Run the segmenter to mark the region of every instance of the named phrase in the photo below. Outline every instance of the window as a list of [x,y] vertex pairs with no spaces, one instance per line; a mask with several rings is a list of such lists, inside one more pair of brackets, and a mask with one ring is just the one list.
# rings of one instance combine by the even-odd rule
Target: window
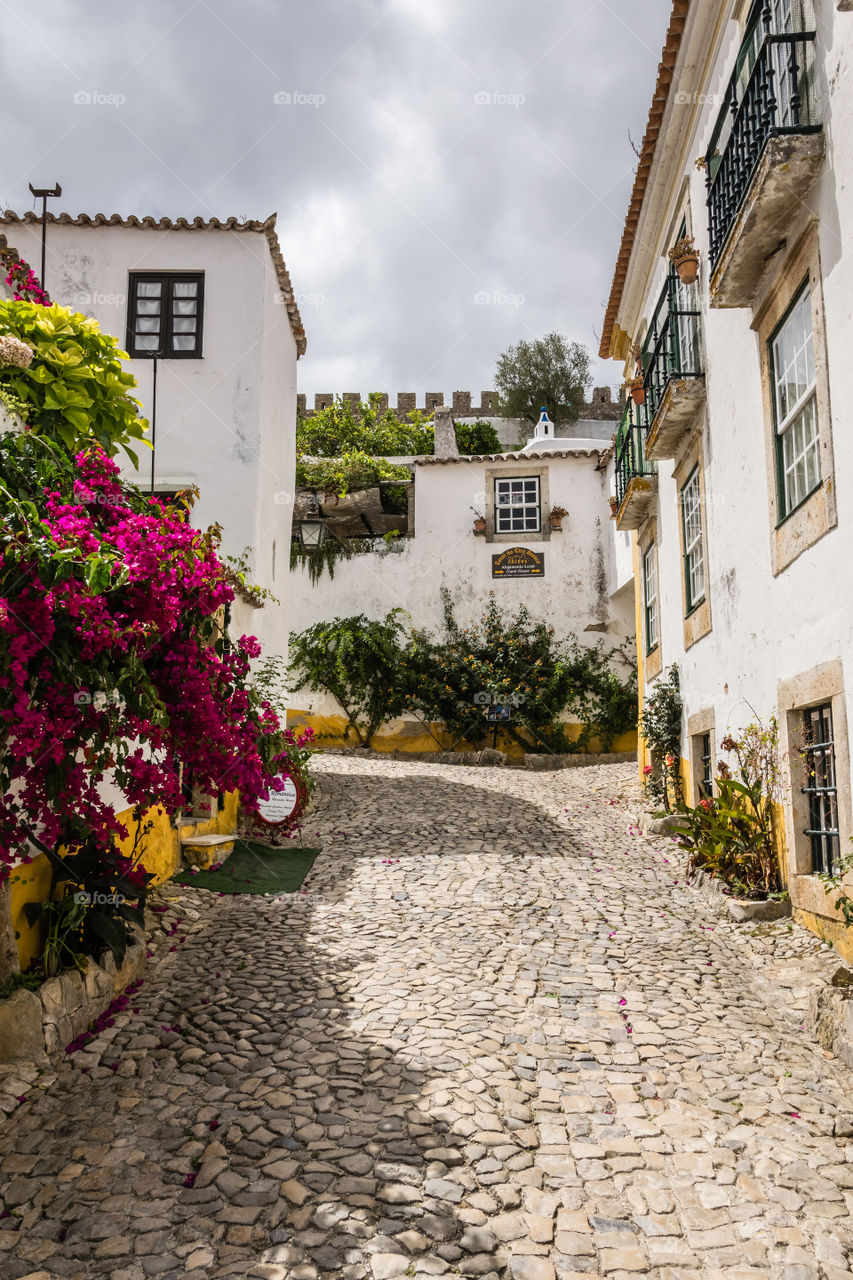
[[840,873],[840,854],[837,791],[831,703],[827,703],[804,710],[804,759],[806,780],[802,790],[808,801],[809,825],[805,832],[811,842],[812,871],[834,874]]
[[127,347],[131,357],[196,358],[201,356],[203,288],[203,274],[130,274]]
[[702,532],[701,495],[699,469],[695,467],[681,491],[684,558],[687,612],[692,611],[705,596],[705,577]]
[[541,528],[540,505],[540,481],[538,477],[495,479],[495,533],[508,533],[539,532]]
[[779,482],[780,514],[783,518],[802,503],[820,484],[819,439],[815,367],[810,290],[806,284],[771,339],[771,367],[774,417],[777,440],[777,462]]
[[699,736],[699,755],[700,769],[698,787],[700,799],[712,798],[713,791],[711,733],[705,733]]
[[655,548],[654,542],[645,553],[643,560],[644,601],[646,651],[649,652],[657,646],[659,637],[658,630],[657,571],[656,569]]

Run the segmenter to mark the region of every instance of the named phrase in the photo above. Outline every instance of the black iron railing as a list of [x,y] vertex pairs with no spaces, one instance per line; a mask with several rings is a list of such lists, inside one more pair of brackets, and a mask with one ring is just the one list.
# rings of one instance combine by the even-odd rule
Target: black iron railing
[[682,284],[672,267],[654,312],[642,346],[642,367],[644,371],[644,420],[649,426],[653,422],[668,383],[674,378],[699,377],[702,373],[700,330],[700,312],[695,300],[695,286]]
[[821,125],[813,120],[812,85],[812,55],[815,30],[776,34],[771,31],[771,5],[764,4],[759,21],[763,35],[755,38],[757,45],[753,65],[744,79],[747,66],[741,60],[730,82],[705,159],[707,180],[710,233],[710,260],[713,267],[720,254],[748,190],[754,173],[768,140],[778,135],[819,131]]
[[617,435],[615,466],[616,492],[617,501],[620,506],[627,491],[631,479],[637,476],[655,474],[655,464],[647,460],[645,454],[646,418],[644,407],[635,405],[629,395]]

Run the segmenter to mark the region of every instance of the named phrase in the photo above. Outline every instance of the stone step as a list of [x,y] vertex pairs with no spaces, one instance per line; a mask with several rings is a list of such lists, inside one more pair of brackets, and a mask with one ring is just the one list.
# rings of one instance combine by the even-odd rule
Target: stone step
[[183,859],[186,865],[203,870],[209,869],[213,863],[223,863],[231,855],[237,837],[236,833],[214,833],[181,837],[180,841]]
[[233,843],[237,838],[236,832],[229,834],[206,834],[197,836],[181,837],[181,846],[204,847],[214,846],[229,843]]

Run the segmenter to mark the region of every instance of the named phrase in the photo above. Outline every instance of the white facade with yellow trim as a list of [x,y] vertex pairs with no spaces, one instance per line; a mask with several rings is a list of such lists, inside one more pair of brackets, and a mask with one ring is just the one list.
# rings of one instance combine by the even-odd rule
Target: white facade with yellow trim
[[[853,426],[847,382],[853,338],[853,161],[853,11],[833,0],[813,4],[695,0],[687,10],[675,0],[684,28],[668,42],[671,77],[651,163],[623,245],[602,352],[643,376],[646,402],[621,433],[620,527],[632,529],[640,678],[645,694],[673,663],[679,667],[684,708],[682,755],[689,799],[695,804],[700,773],[718,759],[720,738],[754,720],[778,716],[787,786],[785,872],[796,915],[851,955],[853,944],[817,875],[853,849],[848,728],[853,710],[853,594],[848,590],[846,568],[853,558]],[[678,282],[667,251],[686,231],[699,251],[699,279],[687,288]],[[819,739],[818,791],[809,791],[801,746]]]

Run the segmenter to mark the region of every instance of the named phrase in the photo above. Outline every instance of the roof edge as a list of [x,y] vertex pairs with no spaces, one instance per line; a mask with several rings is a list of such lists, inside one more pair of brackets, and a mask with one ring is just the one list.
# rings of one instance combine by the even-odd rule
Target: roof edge
[[[305,354],[307,342],[304,326],[296,302],[291,279],[283,258],[276,230],[276,212],[261,220],[242,220],[232,216],[224,220],[216,218],[205,219],[199,216],[189,219],[130,215],[125,218],[118,214],[107,215],[102,213],[91,215],[47,212],[46,218],[47,224],[82,227],[118,226],[128,228],[152,230],[218,230],[261,233],[265,236],[299,356]],[[0,214],[0,225],[41,225],[41,215],[32,210],[20,215],[12,210]]]
[[626,337],[615,323],[621,302],[636,233],[654,159],[664,113],[672,85],[674,68],[679,52],[691,0],[673,0],[673,6],[662,54],[631,196],[624,226],[604,319],[599,355],[603,359],[624,355]]

